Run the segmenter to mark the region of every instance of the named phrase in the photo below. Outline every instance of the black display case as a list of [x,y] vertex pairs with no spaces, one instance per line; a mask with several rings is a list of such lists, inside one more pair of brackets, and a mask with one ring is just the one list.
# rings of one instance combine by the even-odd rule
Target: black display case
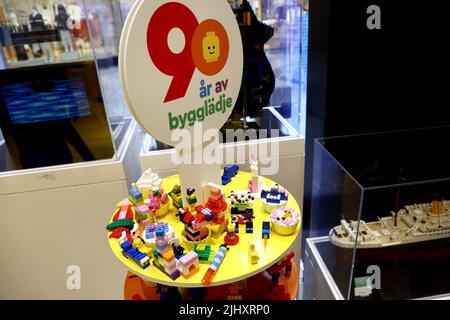
[[450,127],[433,128],[359,135],[320,139],[315,143],[311,228],[311,238],[322,237],[320,241],[315,241],[315,248],[330,278],[345,299],[416,299],[450,293],[450,279],[448,272],[450,265],[450,168],[446,154]]

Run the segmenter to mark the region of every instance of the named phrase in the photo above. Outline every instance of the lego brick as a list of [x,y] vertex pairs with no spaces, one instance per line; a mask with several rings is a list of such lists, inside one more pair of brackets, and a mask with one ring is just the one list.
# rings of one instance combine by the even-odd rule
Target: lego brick
[[153,260],[153,265],[166,275],[173,280],[176,280],[180,275],[181,274],[177,271],[174,272],[169,274],[170,273],[167,273],[163,266],[160,265],[154,261]]
[[163,253],[162,254],[163,259],[167,262],[169,262],[175,259],[174,253],[170,250],[167,251]]

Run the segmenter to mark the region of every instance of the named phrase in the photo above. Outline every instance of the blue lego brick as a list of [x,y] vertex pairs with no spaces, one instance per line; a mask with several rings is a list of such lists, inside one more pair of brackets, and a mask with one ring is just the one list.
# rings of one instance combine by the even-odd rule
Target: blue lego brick
[[132,244],[128,241],[124,241],[121,245],[122,250],[128,251],[129,250],[132,248]]
[[226,185],[231,182],[231,179],[225,176],[223,176],[221,177],[222,183],[222,185]]
[[126,241],[121,244],[121,248],[124,250],[122,252],[123,256],[130,259],[144,269],[150,267],[150,263],[149,259],[147,260],[142,264],[141,260],[148,256],[141,252],[137,249],[132,247],[131,243],[128,241]]
[[247,222],[246,225],[246,231],[247,235],[249,233],[253,233],[253,223],[251,222]]
[[129,194],[132,198],[137,199],[142,199],[143,197],[142,193],[137,189],[130,189],[129,192]]
[[268,240],[270,237],[270,222],[263,222],[262,225],[262,238],[265,238],[265,236]]
[[232,166],[224,168],[224,174],[222,175],[226,176],[231,179],[232,177],[236,176],[239,170],[239,166],[235,165],[232,165]]
[[237,174],[239,170],[239,166],[235,165],[232,165],[232,166],[224,168],[223,174],[221,178],[222,182],[222,185],[226,185],[231,182],[231,178],[232,178],[237,175]]
[[155,233],[157,237],[160,236],[158,237],[164,236],[165,232],[165,229],[163,227],[159,226],[158,226],[155,231]]

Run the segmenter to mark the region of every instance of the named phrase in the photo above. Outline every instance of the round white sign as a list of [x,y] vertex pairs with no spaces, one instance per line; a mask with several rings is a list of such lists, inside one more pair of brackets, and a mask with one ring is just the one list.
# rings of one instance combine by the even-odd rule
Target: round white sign
[[[203,132],[212,129],[219,130],[231,113],[239,93],[243,69],[243,52],[240,32],[235,16],[226,0],[210,0],[206,1],[190,0],[178,1],[138,0],[130,12],[123,30],[120,44],[119,65],[122,88],[129,107],[138,122],[153,137],[171,146],[178,142],[171,138],[173,133],[185,129],[193,136],[195,127],[201,127]],[[192,139],[193,143],[203,140]]]

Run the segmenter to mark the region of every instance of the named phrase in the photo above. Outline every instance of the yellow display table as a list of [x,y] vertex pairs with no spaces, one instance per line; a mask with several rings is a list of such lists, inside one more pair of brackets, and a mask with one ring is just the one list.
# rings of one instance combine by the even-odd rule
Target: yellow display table
[[[260,199],[255,199],[253,207],[255,219],[253,221],[253,234],[246,234],[245,225],[239,225],[239,243],[234,246],[229,246],[229,250],[214,278],[210,286],[222,285],[245,279],[261,272],[273,265],[286,255],[296,239],[301,226],[301,219],[294,234],[289,236],[282,236],[271,230],[270,237],[265,246],[262,236],[262,221],[270,221],[270,214],[262,211],[262,203]],[[145,270],[141,269],[138,265],[123,256],[118,240],[114,238],[108,238],[110,247],[117,259],[130,271],[144,280],[170,286],[183,287],[203,287],[201,280],[208,268],[210,263],[200,263],[200,269],[187,280],[182,275],[174,281],[153,265]],[[247,190],[247,186],[252,174],[240,171],[231,182],[222,187],[227,198],[232,190]],[[180,236],[184,228],[176,214],[175,207],[168,214],[159,218],[159,221],[167,222],[174,230],[176,235]],[[251,265],[248,255],[248,243],[250,239],[254,240],[259,257],[258,263]],[[162,186],[165,192],[171,191],[173,186],[180,183],[178,174],[164,179]],[[224,243],[224,234],[216,239],[212,238],[208,240],[212,250],[217,252],[219,245]],[[284,206],[300,212],[298,204],[294,198],[289,194],[288,203]],[[276,183],[263,177],[264,182],[268,187]],[[227,213],[230,220],[230,208]]]

